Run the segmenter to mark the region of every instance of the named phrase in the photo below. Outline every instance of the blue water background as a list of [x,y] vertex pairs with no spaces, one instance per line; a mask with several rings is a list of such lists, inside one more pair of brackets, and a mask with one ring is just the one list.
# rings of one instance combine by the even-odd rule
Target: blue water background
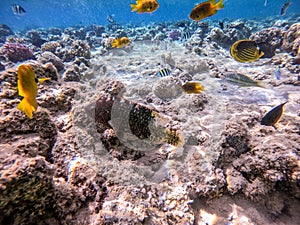
[[[61,0],[0,0],[0,24],[6,24],[14,30],[19,30],[35,28],[64,27],[79,25],[88,25],[92,24],[103,25],[107,25],[107,16],[111,14],[115,15],[114,20],[121,24],[130,24],[145,25],[154,22],[173,21],[185,19],[189,20],[188,16],[193,7],[203,0],[157,0],[160,5],[157,11],[150,14],[139,14],[131,12],[130,3],[135,3],[135,0],[115,0],[111,1],[103,0],[69,0],[67,1]],[[224,18],[237,19],[239,18],[260,19],[272,16],[279,16],[282,5],[287,0],[269,0],[266,8],[264,5],[265,0],[224,0],[225,8],[209,19],[214,20],[219,20]],[[294,0],[292,5],[288,8],[286,16],[300,13],[300,0]],[[22,16],[17,16],[13,14],[11,7],[12,3],[20,4],[26,10],[26,14]]]

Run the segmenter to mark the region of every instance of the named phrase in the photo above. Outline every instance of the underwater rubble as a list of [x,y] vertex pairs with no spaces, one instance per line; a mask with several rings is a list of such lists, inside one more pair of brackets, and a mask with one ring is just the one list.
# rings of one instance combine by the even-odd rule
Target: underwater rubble
[[[81,224],[246,224],[274,225],[279,224],[299,224],[300,192],[300,41],[300,24],[296,17],[286,20],[266,18],[262,23],[250,20],[195,22],[186,21],[168,22],[143,26],[111,24],[104,26],[93,25],[84,27],[37,29],[16,33],[4,24],[0,26],[0,82],[0,131],[0,224]],[[31,120],[16,107],[21,99],[18,94],[17,67],[22,63],[30,65],[38,78],[46,77],[52,80],[38,85],[38,108]],[[250,39],[261,45],[265,55],[259,60],[250,64],[239,63],[230,58],[229,47],[239,39]],[[228,72],[240,72],[264,83],[266,87],[240,87],[227,83],[221,77]],[[270,109],[288,100],[283,116],[275,126],[265,126],[260,124],[261,119]],[[205,88],[200,94],[187,94],[181,89],[185,82],[198,80]],[[111,41],[122,36],[129,37],[133,42],[121,49],[111,48]],[[170,69],[170,76],[156,77],[157,71],[165,68]],[[280,79],[275,79],[276,66],[280,66]]]

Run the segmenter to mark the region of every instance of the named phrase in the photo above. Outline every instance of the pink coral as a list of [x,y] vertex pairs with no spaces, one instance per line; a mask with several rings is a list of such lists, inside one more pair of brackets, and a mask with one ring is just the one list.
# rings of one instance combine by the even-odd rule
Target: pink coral
[[33,53],[32,52],[28,46],[24,44],[14,43],[12,43],[6,42],[2,49],[2,53],[6,55],[9,60],[15,63],[18,62],[24,61],[29,59],[33,59],[34,57]]
[[173,30],[169,33],[168,37],[174,40],[179,40],[179,39],[181,35],[180,31],[176,30]]

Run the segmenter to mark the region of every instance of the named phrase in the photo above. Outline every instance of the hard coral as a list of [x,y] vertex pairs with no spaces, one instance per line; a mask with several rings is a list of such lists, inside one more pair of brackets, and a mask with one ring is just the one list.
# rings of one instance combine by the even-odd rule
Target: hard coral
[[5,44],[2,49],[2,53],[6,55],[9,60],[15,63],[17,62],[21,62],[30,59],[34,59],[34,56],[32,52],[28,46],[24,44],[14,43],[9,43],[9,42]]

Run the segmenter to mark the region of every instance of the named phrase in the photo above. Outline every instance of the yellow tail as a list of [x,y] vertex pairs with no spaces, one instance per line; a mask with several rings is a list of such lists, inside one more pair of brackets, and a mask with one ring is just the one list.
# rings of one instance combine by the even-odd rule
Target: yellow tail
[[44,81],[51,80],[51,78],[39,78],[38,81],[39,83],[43,83]]
[[133,12],[137,10],[137,5],[135,4],[131,4],[130,3],[131,9],[132,7],[131,12]]
[[114,40],[111,44],[112,48],[114,48],[118,47],[118,40]]
[[216,4],[216,8],[219,9],[225,8],[224,7],[223,0],[221,0]]
[[22,111],[27,115],[27,117],[31,119],[32,117],[32,113],[37,109],[38,105],[35,99],[29,100],[27,98],[23,98],[21,102],[18,104],[17,108]]

